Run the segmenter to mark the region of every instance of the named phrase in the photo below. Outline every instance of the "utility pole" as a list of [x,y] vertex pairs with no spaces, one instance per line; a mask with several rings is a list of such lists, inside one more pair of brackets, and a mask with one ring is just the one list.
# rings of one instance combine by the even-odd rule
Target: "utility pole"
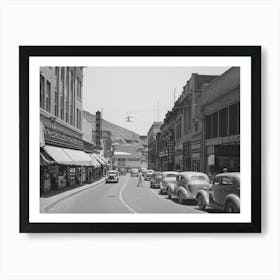
[[159,120],[159,99],[158,101],[158,122]]

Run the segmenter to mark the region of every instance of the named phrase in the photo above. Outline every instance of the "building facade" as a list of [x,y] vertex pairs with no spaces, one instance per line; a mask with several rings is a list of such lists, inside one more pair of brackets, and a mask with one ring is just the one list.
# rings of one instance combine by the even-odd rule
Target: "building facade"
[[186,171],[190,170],[197,171],[203,171],[203,123],[202,116],[201,93],[201,89],[217,77],[212,75],[200,75],[194,72],[183,88],[183,91],[175,103],[171,111],[166,114],[164,121],[161,127],[158,145],[159,145],[159,158],[161,169],[164,171],[169,170]]
[[41,137],[44,141],[40,146],[40,178],[40,186],[43,193],[52,189],[57,189],[76,184],[80,184],[91,181],[93,177],[93,168],[98,166],[90,156],[93,151],[93,144],[83,139],[82,124],[82,98],[83,76],[83,67],[40,67],[40,109]]
[[204,144],[204,159],[203,163],[205,167],[206,172],[213,175],[217,173],[222,172],[225,168],[229,171],[240,171],[240,67],[232,67],[206,86],[202,91],[202,98],[204,134],[203,138]]
[[157,135],[157,156],[158,161],[157,166],[158,170],[163,171],[174,170],[175,168],[175,118],[176,112],[177,111],[173,110],[172,111],[168,111],[166,115],[162,125],[160,129],[160,131]]
[[149,130],[147,135],[148,143],[148,169],[151,169],[156,170],[157,163],[156,144],[156,136],[159,131],[162,124],[162,122],[153,122],[153,123]]

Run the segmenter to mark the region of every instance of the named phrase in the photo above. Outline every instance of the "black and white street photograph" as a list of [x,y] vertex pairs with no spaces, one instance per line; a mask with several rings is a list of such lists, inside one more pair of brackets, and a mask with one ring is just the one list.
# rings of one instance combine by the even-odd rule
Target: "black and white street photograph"
[[97,214],[197,214],[242,213],[240,191],[240,186],[246,188],[240,180],[240,95],[247,93],[240,91],[240,66],[191,66],[75,66],[59,65],[40,66],[38,76],[40,87],[37,92],[40,97],[40,146],[40,199],[40,214],[88,213]]

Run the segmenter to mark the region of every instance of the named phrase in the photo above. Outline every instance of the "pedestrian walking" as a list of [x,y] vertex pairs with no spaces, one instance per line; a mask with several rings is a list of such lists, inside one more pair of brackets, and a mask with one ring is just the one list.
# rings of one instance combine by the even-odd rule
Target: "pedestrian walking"
[[142,175],[140,171],[138,178],[138,187],[141,187],[139,186],[143,187]]

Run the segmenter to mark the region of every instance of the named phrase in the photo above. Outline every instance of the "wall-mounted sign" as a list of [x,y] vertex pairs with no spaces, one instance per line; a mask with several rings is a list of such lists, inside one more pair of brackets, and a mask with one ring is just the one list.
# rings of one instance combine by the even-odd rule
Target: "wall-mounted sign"
[[215,165],[215,155],[209,155],[208,158],[208,165],[211,166]]

